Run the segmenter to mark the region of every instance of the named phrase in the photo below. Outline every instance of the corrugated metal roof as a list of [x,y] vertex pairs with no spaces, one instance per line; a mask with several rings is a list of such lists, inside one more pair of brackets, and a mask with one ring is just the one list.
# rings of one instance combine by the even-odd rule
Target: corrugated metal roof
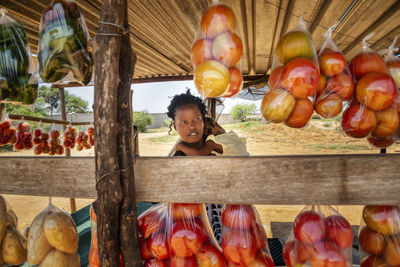
[[[323,40],[323,33],[338,20],[340,22],[333,35],[334,40],[343,51],[348,60],[355,55],[361,46],[361,39],[371,32],[376,32],[375,36],[369,41],[373,49],[380,50],[389,46],[396,35],[400,33],[400,1],[389,0],[249,0],[226,0],[221,1],[231,6],[240,22],[239,29],[244,45],[244,52],[242,66],[244,75],[261,75],[267,73],[271,65],[273,49],[276,45],[280,36],[298,23],[298,17],[302,16],[312,33],[317,49]],[[137,63],[135,69],[134,78],[141,79],[150,77],[179,79],[179,77],[192,74],[192,66],[190,60],[190,50],[202,15],[212,0],[129,0],[129,19],[131,27],[132,48],[137,52]],[[51,1],[47,0],[2,0],[0,6],[8,9],[10,15],[19,21],[24,25],[31,48],[36,54],[38,42],[38,31],[41,12]],[[97,0],[80,0],[76,1],[82,10],[91,35],[94,36],[98,24],[101,2]]]

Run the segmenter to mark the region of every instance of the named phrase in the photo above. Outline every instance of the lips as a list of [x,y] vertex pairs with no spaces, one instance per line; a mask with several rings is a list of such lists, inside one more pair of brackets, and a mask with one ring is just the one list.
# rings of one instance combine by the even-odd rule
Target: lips
[[192,132],[187,135],[190,137],[194,137],[200,134],[198,133],[200,132]]

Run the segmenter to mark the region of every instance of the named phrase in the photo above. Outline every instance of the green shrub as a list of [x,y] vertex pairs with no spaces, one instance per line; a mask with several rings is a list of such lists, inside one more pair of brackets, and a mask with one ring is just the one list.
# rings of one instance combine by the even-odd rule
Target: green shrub
[[153,120],[152,116],[147,112],[143,111],[144,112],[135,112],[133,115],[133,124],[137,126],[141,132],[146,132],[148,127],[152,124]]
[[247,121],[248,120],[247,117],[249,115],[255,114],[256,110],[257,109],[255,104],[236,104],[231,110],[231,112],[230,112],[233,118],[233,119],[237,119],[243,122]]

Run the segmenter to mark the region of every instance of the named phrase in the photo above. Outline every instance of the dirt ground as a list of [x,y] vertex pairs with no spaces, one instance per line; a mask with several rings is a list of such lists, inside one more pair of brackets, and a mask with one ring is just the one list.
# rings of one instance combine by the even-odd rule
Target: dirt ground
[[[233,130],[240,136],[245,138],[249,155],[277,155],[310,154],[379,153],[379,149],[372,148],[365,139],[351,139],[339,130],[339,121],[329,121],[313,120],[308,126],[302,129],[293,129],[281,124],[246,123],[237,125],[223,125],[226,130]],[[290,230],[290,226],[296,215],[304,206],[257,205],[261,220],[269,236],[275,236],[285,240]],[[166,156],[175,143],[177,136],[168,136],[166,128],[139,134],[139,152],[141,156]],[[29,225],[35,216],[48,205],[48,197],[43,197],[4,195],[19,218],[19,225],[21,229]],[[336,206],[339,212],[343,214],[353,225],[359,225],[363,206]],[[70,201],[66,198],[53,198],[52,200],[55,205],[70,212]],[[33,156],[32,150],[22,152],[14,152],[0,153],[0,156]],[[72,156],[93,156],[95,152],[91,149],[80,152],[72,151]],[[76,199],[78,209],[87,205],[94,200]],[[387,149],[388,153],[400,152],[400,144],[396,143]]]

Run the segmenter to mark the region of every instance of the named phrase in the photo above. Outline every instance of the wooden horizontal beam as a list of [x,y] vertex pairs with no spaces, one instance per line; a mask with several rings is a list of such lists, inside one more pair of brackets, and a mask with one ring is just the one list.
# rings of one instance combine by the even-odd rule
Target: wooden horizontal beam
[[[193,80],[193,75],[170,75],[172,76],[168,76],[148,77],[136,78],[132,79],[132,84],[146,83],[153,82],[157,82],[176,81],[189,80]],[[266,76],[265,74],[259,74],[255,75],[244,75],[243,79],[245,82],[250,81],[254,81],[258,79],[262,78]]]
[[[353,204],[400,204],[400,154],[378,155],[329,155],[295,156],[237,157],[182,157],[170,158],[150,157],[136,158],[135,169],[137,201],[167,202],[230,203],[267,204],[330,204],[334,205]],[[0,157],[0,193],[30,195],[87,198],[95,198],[95,158],[79,157],[68,158],[54,157]]]
[[73,125],[77,126],[82,125],[89,125],[94,123],[92,122],[71,122],[69,121],[52,119],[37,117],[25,115],[12,114],[8,114],[9,119],[18,120],[33,121],[37,122],[48,123],[53,124],[51,123],[62,125]]

